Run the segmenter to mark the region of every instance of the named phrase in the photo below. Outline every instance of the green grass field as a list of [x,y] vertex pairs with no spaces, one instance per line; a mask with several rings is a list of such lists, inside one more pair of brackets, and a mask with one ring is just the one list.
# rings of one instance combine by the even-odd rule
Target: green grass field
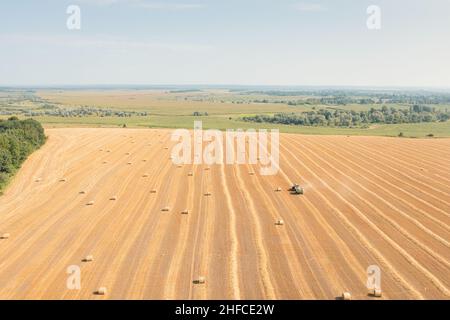
[[[105,108],[124,111],[147,111],[149,116],[116,117],[85,116],[81,117],[39,116],[33,117],[47,127],[116,127],[125,125],[130,128],[193,128],[194,121],[201,120],[205,129],[277,129],[285,133],[290,133],[324,135],[359,135],[382,136],[397,136],[402,132],[404,137],[425,137],[431,133],[436,137],[450,137],[450,122],[438,123],[404,124],[379,125],[366,128],[320,127],[283,125],[264,123],[245,122],[241,120],[242,116],[260,114],[273,114],[279,112],[303,112],[314,108],[318,109],[331,106],[290,106],[286,104],[274,103],[253,103],[252,99],[270,98],[270,96],[245,96],[223,91],[170,93],[162,91],[107,90],[103,91],[90,90],[80,91],[47,90],[33,94],[39,101],[28,100],[15,102],[16,107],[36,111],[43,110],[43,103],[55,104],[60,108],[78,108],[86,105],[99,108]],[[380,105],[352,105],[335,107],[350,110],[366,110],[373,107],[379,109]],[[193,116],[194,112],[208,113],[208,116]],[[387,107],[403,108],[407,105],[396,104]],[[447,105],[439,105],[438,108],[447,108]],[[19,115],[20,119],[27,116]],[[9,116],[0,116],[1,119]]]
[[232,129],[278,129],[284,133],[310,134],[313,135],[357,135],[380,136],[398,136],[401,131],[405,137],[415,137],[420,138],[432,134],[436,137],[450,137],[450,122],[440,123],[407,124],[391,125],[380,125],[365,129],[361,128],[310,127],[269,124],[265,123],[256,123],[240,121],[239,118],[231,119],[225,116],[205,116],[201,117],[185,116],[150,116],[146,117],[132,117],[128,118],[108,117],[85,117],[79,118],[75,117],[71,118],[51,117],[36,117],[35,119],[42,123],[46,128],[53,127],[112,127],[123,126],[123,124],[130,128],[183,128],[192,129],[195,121],[202,120],[204,129],[217,129],[221,130]]

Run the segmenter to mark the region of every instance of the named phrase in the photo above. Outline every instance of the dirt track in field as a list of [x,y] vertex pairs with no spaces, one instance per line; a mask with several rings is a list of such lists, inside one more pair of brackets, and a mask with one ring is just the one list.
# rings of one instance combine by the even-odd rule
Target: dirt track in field
[[[370,137],[281,135],[281,171],[275,176],[260,176],[257,165],[214,165],[207,171],[205,165],[174,166],[170,158],[170,130],[100,129],[49,129],[47,144],[30,157],[19,172],[4,196],[0,197],[0,234],[10,233],[9,239],[0,239],[0,299],[334,299],[344,291],[351,292],[354,299],[370,299],[366,287],[366,267],[376,264],[381,268],[383,299],[450,299],[450,139],[422,140]],[[71,264],[81,267],[81,290],[68,290],[66,270]],[[293,181],[305,186],[305,196],[294,196],[286,190]],[[95,295],[94,291],[103,285],[109,292],[104,296]],[[193,284],[200,275],[206,278],[206,284]],[[86,255],[94,255],[94,262],[81,262]],[[276,219],[284,219],[284,226],[275,226]],[[275,192],[276,187],[283,187],[283,192]],[[181,214],[187,208],[190,214]]]

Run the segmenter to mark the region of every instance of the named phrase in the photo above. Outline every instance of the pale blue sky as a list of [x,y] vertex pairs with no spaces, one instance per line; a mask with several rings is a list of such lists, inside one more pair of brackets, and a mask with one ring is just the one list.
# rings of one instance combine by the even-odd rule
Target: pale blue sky
[[[0,2],[0,85],[176,84],[240,84],[273,85],[429,86],[450,87],[450,0],[221,0],[69,0],[13,0]],[[382,13],[382,30],[371,31],[366,28],[366,8],[372,4],[380,6]],[[66,28],[66,9],[71,3],[81,6],[81,31],[71,31]]]

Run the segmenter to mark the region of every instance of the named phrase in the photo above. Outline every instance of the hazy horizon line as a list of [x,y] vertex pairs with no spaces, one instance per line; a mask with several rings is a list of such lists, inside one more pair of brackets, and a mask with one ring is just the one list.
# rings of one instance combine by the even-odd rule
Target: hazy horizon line
[[183,88],[187,89],[216,88],[226,89],[243,88],[280,89],[288,90],[299,89],[342,89],[379,90],[450,90],[450,86],[415,86],[399,85],[395,86],[371,85],[302,85],[294,84],[290,85],[276,84],[271,85],[265,84],[174,84],[105,84],[99,83],[97,84],[47,84],[39,85],[17,84],[0,84],[0,89],[83,89],[147,89],[170,89]]

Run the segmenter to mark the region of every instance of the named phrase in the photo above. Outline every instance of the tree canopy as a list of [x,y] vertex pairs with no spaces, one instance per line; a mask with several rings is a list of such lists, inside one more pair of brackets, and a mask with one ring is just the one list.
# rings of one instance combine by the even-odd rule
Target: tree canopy
[[12,117],[7,120],[0,120],[0,190],[6,184],[10,177],[21,165],[30,154],[44,144],[46,139],[43,128],[40,123],[32,119],[20,120],[16,117]]
[[315,126],[331,126],[344,127],[359,126],[371,124],[392,124],[409,123],[432,122],[442,122],[450,120],[450,112],[437,111],[433,108],[425,106],[414,105],[407,109],[398,109],[391,107],[384,106],[380,109],[371,108],[369,111],[361,111],[334,109],[324,109],[316,110],[300,113],[278,113],[274,115],[259,115],[242,117],[244,121],[264,123],[274,123],[292,125]]

